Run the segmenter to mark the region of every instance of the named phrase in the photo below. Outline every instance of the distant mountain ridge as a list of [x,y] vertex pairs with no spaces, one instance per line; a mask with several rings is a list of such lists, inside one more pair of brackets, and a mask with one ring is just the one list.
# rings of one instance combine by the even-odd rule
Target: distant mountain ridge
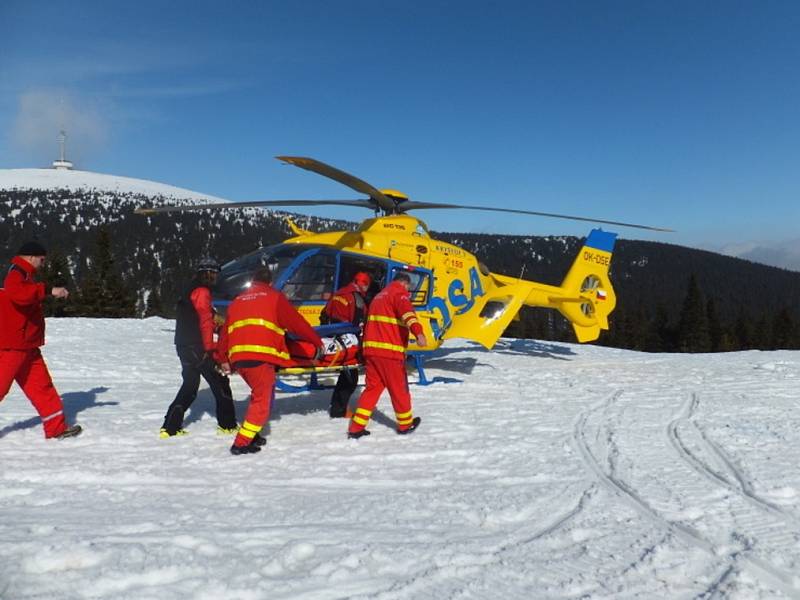
[[777,241],[768,245],[753,242],[741,245],[729,245],[722,248],[721,253],[751,261],[796,271],[800,271],[800,238],[791,240]]
[[[115,265],[134,296],[138,314],[142,314],[153,293],[163,299],[163,314],[170,317],[179,287],[191,274],[192,266],[200,256],[209,254],[225,261],[291,236],[284,217],[289,213],[252,208],[196,212],[145,217],[132,214],[135,208],[143,206],[225,200],[153,182],[91,173],[35,169],[0,170],[0,233],[6,242],[0,251],[0,259],[6,262],[23,241],[37,237],[49,248],[65,257],[71,277],[79,285],[91,270],[100,227],[107,231]],[[611,345],[647,349],[653,328],[677,328],[691,273],[695,275],[705,297],[714,300],[716,314],[730,333],[743,317],[752,329],[770,327],[781,310],[797,323],[800,304],[800,274],[706,251],[653,242],[623,240],[618,241],[610,272],[619,300],[612,318],[612,331],[600,340]],[[435,237],[460,245],[476,255],[494,271],[559,285],[583,240],[575,237],[511,236],[436,232]],[[571,330],[554,311],[526,310],[508,334],[543,339],[571,339]],[[355,228],[356,224],[336,220],[294,215],[302,227],[318,231]]]
[[137,194],[160,197],[211,202],[224,202],[224,199],[157,182],[133,178],[76,170],[46,169],[0,169],[0,191],[23,190],[99,190],[124,194]]

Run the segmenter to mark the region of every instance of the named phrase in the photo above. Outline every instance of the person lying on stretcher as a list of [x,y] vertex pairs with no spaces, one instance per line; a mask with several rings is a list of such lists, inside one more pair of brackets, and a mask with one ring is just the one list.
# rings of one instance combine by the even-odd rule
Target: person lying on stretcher
[[321,357],[315,357],[316,348],[309,342],[287,336],[287,346],[294,364],[286,368],[309,367],[326,367],[355,366],[360,363],[359,328],[348,323],[334,323],[313,328],[322,339],[324,351]]

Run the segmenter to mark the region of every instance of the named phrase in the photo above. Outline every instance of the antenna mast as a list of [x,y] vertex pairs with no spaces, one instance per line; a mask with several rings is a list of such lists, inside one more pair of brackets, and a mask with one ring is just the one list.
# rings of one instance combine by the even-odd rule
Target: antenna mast
[[53,168],[60,170],[68,170],[73,168],[73,163],[67,160],[65,152],[66,138],[67,136],[65,130],[61,129],[58,138],[60,149],[60,158],[52,163]]

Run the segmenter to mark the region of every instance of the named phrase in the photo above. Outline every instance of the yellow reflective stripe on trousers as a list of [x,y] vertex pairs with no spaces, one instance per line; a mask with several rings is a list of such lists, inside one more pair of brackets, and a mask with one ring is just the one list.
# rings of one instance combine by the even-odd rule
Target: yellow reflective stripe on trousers
[[234,345],[229,349],[228,354],[231,355],[241,352],[252,352],[273,355],[286,360],[290,360],[290,355],[286,352],[282,352],[272,347],[268,346],[248,344]]
[[249,439],[253,439],[258,432],[263,428],[253,424],[245,420],[238,432],[241,435]]
[[404,419],[411,418],[412,414],[412,410],[407,412],[401,413],[396,413],[396,417],[399,419]]
[[260,318],[250,318],[238,320],[232,323],[228,326],[228,332],[229,334],[236,329],[241,327],[253,325],[262,326],[275,332],[281,335],[285,335],[285,330],[276,325],[270,321]]
[[413,423],[413,418],[401,419],[398,418],[397,422],[399,426],[400,425],[409,425]]
[[384,316],[380,315],[369,315],[367,320],[394,324],[404,326],[404,324],[401,320],[391,317]]
[[361,408],[357,408],[353,417],[353,421],[360,425],[366,426],[367,425],[372,412],[372,411],[367,409]]
[[362,344],[364,348],[376,348],[394,351],[396,352],[405,353],[405,347],[403,346],[380,342],[366,341]]

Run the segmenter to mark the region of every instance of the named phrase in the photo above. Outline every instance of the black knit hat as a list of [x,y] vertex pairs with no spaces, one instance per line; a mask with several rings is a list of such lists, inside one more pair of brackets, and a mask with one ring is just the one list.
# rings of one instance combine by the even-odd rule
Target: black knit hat
[[43,245],[38,242],[34,241],[30,241],[25,243],[21,246],[17,252],[17,256],[47,256],[47,251]]

